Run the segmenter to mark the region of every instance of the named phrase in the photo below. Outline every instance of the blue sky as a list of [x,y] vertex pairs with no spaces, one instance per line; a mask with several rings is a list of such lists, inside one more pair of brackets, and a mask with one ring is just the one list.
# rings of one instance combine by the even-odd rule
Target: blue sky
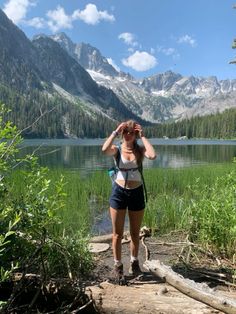
[[236,9],[232,9],[236,0],[111,0],[97,0],[91,1],[77,0],[0,0],[0,7],[17,26],[31,39],[35,34],[44,33],[48,35],[64,31],[75,43],[86,42],[99,49],[103,56],[107,57],[110,62],[119,69],[129,73],[138,78],[145,77],[170,70],[185,76],[215,76],[219,79],[236,79],[236,65],[230,65],[229,61],[236,57],[236,51],[231,48],[233,40],[236,36]]

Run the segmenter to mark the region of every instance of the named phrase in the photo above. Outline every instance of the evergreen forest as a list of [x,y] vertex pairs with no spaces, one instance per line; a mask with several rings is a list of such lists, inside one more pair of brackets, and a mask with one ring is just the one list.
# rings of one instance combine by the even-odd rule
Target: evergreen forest
[[200,117],[200,116],[193,117],[189,119],[185,119],[181,121],[175,122],[156,125],[152,127],[148,127],[146,134],[150,137],[155,137],[160,138],[164,136],[171,138],[176,138],[185,136],[190,139],[193,138],[223,139],[236,139],[236,109],[232,108],[224,111],[225,112]]
[[[84,104],[78,100],[76,105],[58,96],[49,96],[36,89],[22,95],[6,86],[0,85],[0,101],[6,105],[10,110],[4,117],[5,122],[9,120],[16,125],[18,129],[23,130],[22,135],[25,138],[103,138],[109,135],[118,123],[101,114],[92,110],[89,112],[84,111]],[[222,139],[232,139],[236,138],[236,109],[232,108],[224,111],[224,112],[200,117],[198,116],[176,122],[168,122],[161,124],[154,124],[145,127],[145,133],[148,137],[163,138],[161,137],[176,138],[180,137],[195,138]]]

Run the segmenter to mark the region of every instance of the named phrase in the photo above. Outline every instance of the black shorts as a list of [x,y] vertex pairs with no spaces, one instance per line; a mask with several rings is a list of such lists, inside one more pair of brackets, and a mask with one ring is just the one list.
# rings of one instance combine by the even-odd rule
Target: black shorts
[[143,185],[133,189],[127,189],[122,187],[115,182],[114,182],[112,186],[112,192],[109,200],[110,202],[110,207],[114,208],[115,209],[124,209],[128,208],[128,210],[133,211],[139,211],[144,209],[145,207],[144,193],[143,189]]

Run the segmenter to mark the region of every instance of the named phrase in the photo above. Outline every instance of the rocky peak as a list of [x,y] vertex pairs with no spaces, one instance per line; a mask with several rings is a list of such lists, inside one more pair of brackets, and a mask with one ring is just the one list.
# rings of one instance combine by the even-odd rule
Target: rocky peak
[[119,72],[110,64],[105,57],[103,57],[99,50],[87,43],[80,43],[76,44],[71,41],[64,33],[54,35],[50,37],[57,42],[83,67],[87,70],[92,70],[112,77],[119,76]]
[[37,65],[41,72],[45,74],[52,82],[62,87],[67,91],[75,95],[82,94],[94,94],[97,88],[96,84],[82,66],[71,57],[58,43],[49,37],[40,37],[32,41],[38,53]]
[[75,46],[76,46],[68,36],[63,32],[56,34],[49,37],[51,38],[55,41],[60,44],[60,46],[64,49],[72,56],[73,56],[75,50]]
[[182,78],[182,77],[180,74],[172,72],[173,71],[167,71],[164,73],[158,74],[151,76],[147,78],[144,78],[142,82],[141,81],[141,86],[147,91],[149,92],[153,90],[158,90],[156,91],[165,90],[169,90],[174,84],[176,82]]
[[76,45],[75,52],[74,52],[77,59],[80,64],[86,69],[92,70],[109,76],[118,76],[119,74],[112,65],[108,62],[106,58],[102,56],[102,55],[98,49],[94,47],[89,44],[83,43],[81,43]]

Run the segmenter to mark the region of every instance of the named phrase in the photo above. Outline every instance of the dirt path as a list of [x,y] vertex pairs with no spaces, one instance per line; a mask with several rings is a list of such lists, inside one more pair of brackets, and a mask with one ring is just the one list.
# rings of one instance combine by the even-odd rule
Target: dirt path
[[223,313],[209,307],[182,294],[172,287],[166,284],[160,283],[146,283],[144,282],[140,284],[134,284],[131,286],[119,286],[108,283],[103,283],[98,287],[93,286],[92,288],[93,296],[97,301],[102,299],[101,305],[104,313],[116,314],[120,313],[129,314],[139,313],[146,314],[158,313],[173,314],[182,314]]
[[[123,262],[127,285],[122,286],[115,284],[112,276],[113,260],[111,246],[105,253],[95,254],[96,266],[94,273],[94,280],[87,289],[91,291],[96,302],[100,307],[103,313],[116,314],[121,313],[128,314],[135,313],[150,314],[154,313],[165,314],[188,314],[223,313],[214,309],[185,295],[166,283],[161,282],[158,278],[153,276],[142,267],[144,273],[142,277],[138,279],[133,279],[128,276],[129,260],[129,244],[123,244],[122,249]],[[157,239],[147,238],[146,243],[150,250],[151,254],[150,259],[158,259],[167,265],[171,265],[176,261],[181,249],[181,246],[157,245],[156,243]],[[236,290],[226,288],[226,287],[215,285],[215,289],[219,291],[225,296],[236,299]],[[146,258],[144,246],[140,246],[140,265],[142,266]],[[160,239],[158,241],[160,244]]]

